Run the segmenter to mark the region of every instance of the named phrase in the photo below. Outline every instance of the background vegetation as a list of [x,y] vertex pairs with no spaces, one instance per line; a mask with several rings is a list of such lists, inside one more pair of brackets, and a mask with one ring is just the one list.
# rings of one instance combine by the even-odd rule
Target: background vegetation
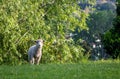
[[114,21],[114,27],[108,31],[106,33],[103,38],[103,43],[104,41],[105,48],[107,51],[107,53],[111,55],[113,59],[117,59],[118,58],[119,60],[120,56],[120,25],[119,27],[120,23],[120,0],[117,0],[117,8],[116,13],[117,11],[117,16]]
[[37,39],[40,38],[44,39],[45,41],[43,49],[42,63],[53,62],[61,62],[59,63],[66,62],[70,62],[82,60],[81,59],[83,49],[79,45],[75,45],[73,40],[67,41],[65,36],[67,35],[77,27],[79,27],[79,29],[87,29],[85,20],[86,22],[87,15],[80,11],[80,8],[75,0],[70,1],[66,0],[40,0],[16,0],[1,0],[0,3],[0,64],[6,63],[9,64],[21,64],[26,62],[27,60],[27,51],[30,46],[34,44],[32,41]]
[[[111,30],[109,30],[113,27],[112,22],[112,21],[116,15],[115,14],[115,5],[111,3],[98,4],[95,0],[70,0],[72,1],[66,0],[0,0],[0,64],[20,64],[27,63],[27,50],[28,50],[30,46],[34,44],[33,40],[40,38],[44,39],[44,43],[42,60],[41,63],[66,63],[80,62],[89,58],[91,58],[94,60],[101,59],[105,59],[106,57],[106,53],[104,49],[105,48],[108,54],[114,58],[118,58],[120,54],[119,54],[120,49],[119,42],[120,44],[119,33],[120,29],[118,29],[119,27],[119,1],[118,3],[117,14],[117,18],[114,25],[115,27]],[[99,45],[96,41],[98,39],[100,39]],[[93,45],[96,45],[96,48],[93,48]],[[115,35],[111,35],[114,34],[115,32]],[[107,33],[105,32],[108,31]]]

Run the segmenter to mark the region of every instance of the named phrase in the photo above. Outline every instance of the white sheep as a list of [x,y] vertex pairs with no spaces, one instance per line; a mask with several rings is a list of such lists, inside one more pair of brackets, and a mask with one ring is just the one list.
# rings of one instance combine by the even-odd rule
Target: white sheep
[[28,60],[30,64],[37,64],[38,65],[41,59],[42,54],[43,40],[41,39],[39,39],[35,41],[36,43],[36,45],[31,46],[28,51]]

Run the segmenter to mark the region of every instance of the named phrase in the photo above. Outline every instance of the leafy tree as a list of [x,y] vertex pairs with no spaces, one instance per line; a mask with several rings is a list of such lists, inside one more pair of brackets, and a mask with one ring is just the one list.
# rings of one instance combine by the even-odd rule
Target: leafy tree
[[103,40],[105,47],[105,48],[107,51],[107,53],[111,55],[113,59],[114,58],[115,59],[120,58],[120,26],[119,28],[120,22],[120,0],[117,0],[118,4],[117,5],[117,16],[114,22],[114,27],[110,30],[104,35]]
[[27,51],[30,46],[34,44],[34,43],[31,41],[39,38],[43,38],[45,41],[43,49],[42,63],[55,62],[76,62],[82,59],[82,57],[81,59],[83,49],[78,45],[75,45],[73,40],[69,40],[69,41],[66,40],[65,35],[70,33],[70,32],[75,30],[76,27],[79,27],[79,29],[86,29],[86,17],[87,17],[81,10],[78,6],[78,3],[74,0],[68,1],[70,0],[0,0],[0,64],[6,63],[9,64],[21,64],[26,62],[27,60]]
[[[100,58],[104,57],[104,53],[102,41],[101,41],[102,39],[101,38],[102,34],[106,33],[105,32],[113,27],[113,23],[112,22],[114,18],[116,15],[116,14],[113,9],[109,8],[109,9],[100,10],[96,9],[96,10],[90,12],[89,14],[89,18],[87,20],[87,24],[89,28],[89,30],[82,30],[79,34],[79,31],[80,30],[76,29],[75,33],[78,33],[77,37],[76,35],[75,38],[75,42],[76,40],[78,44],[78,42],[81,37],[83,41],[84,40],[87,44],[88,48],[87,46],[87,49],[85,48],[87,52],[92,52],[91,54],[95,55],[93,56],[98,56]],[[93,45],[96,45],[96,48],[93,48]],[[98,44],[97,40],[101,40],[100,41]],[[106,5],[101,5],[101,7],[104,6]],[[84,45],[84,42],[83,43]]]
[[[100,34],[98,33],[103,34],[106,32],[106,31],[112,27],[112,22],[115,16],[115,15],[116,14],[111,11],[98,11],[96,12],[95,12],[91,14],[90,15],[90,19],[88,19],[88,24],[90,28],[90,33],[93,34]],[[93,30],[94,30],[94,31],[93,32]]]

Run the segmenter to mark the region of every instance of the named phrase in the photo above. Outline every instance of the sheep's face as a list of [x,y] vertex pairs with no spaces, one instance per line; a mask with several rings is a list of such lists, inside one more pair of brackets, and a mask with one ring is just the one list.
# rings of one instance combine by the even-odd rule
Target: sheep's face
[[41,39],[34,41],[36,42],[36,46],[40,48],[41,47],[43,46],[43,40]]

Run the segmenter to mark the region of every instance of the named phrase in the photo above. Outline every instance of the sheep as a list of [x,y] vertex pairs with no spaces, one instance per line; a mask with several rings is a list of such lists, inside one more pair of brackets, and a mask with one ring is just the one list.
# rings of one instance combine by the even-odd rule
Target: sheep
[[39,39],[35,41],[36,43],[36,45],[31,46],[28,51],[28,60],[30,64],[37,64],[38,65],[41,59],[42,54],[43,40],[41,39]]

